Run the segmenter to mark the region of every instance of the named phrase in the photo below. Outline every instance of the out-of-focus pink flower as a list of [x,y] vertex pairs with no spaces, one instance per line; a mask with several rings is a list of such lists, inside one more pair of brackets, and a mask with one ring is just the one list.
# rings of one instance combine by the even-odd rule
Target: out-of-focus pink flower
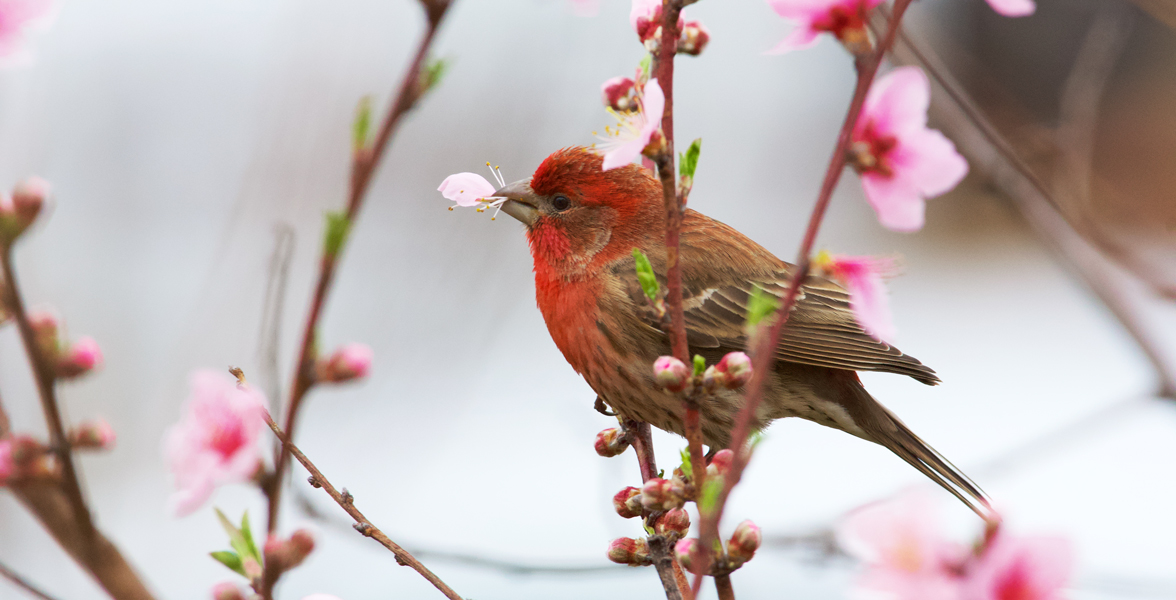
[[887,341],[892,340],[896,331],[890,310],[888,297],[883,278],[892,275],[897,269],[892,259],[863,256],[848,256],[832,255],[822,250],[813,261],[815,268],[824,275],[841,282],[849,290],[849,303],[859,324],[871,335],[880,340]]
[[0,486],[4,485],[7,481],[14,473],[16,469],[12,454],[12,442],[11,438],[7,438],[0,440]]
[[930,91],[929,82],[919,67],[908,66],[895,69],[875,82],[868,94],[862,112],[853,132],[850,163],[861,175],[866,197],[875,210],[882,225],[896,231],[908,232],[920,229],[924,222],[925,199],[937,196],[954,188],[968,172],[968,163],[957,152],[951,141],[938,131],[926,128]]
[[317,369],[317,376],[320,381],[335,382],[343,382],[366,377],[369,371],[373,358],[373,352],[369,346],[359,343],[350,343],[339,348],[327,359],[319,361]]
[[172,511],[181,516],[193,512],[209,498],[218,485],[250,480],[260,465],[260,453],[257,443],[264,421],[265,397],[253,388],[239,386],[229,375],[209,370],[199,370],[191,376],[191,391],[184,419],[169,430],[166,439],[166,452],[177,488],[170,501]]
[[672,356],[662,356],[655,360],[653,371],[657,384],[667,390],[675,393],[687,390],[691,386],[692,378],[692,371],[685,363]]
[[25,38],[28,31],[39,23],[45,23],[55,10],[53,0],[0,0],[0,68],[27,65],[31,60],[31,56],[26,47]]
[[446,199],[454,201],[458,207],[475,207],[484,199],[493,195],[497,188],[483,177],[474,173],[464,172],[448,176],[441,184],[438,189]]
[[762,533],[759,527],[749,520],[745,520],[738,525],[727,545],[727,557],[734,566],[742,565],[751,559],[762,543]]
[[632,92],[633,92],[635,84],[633,80],[629,78],[621,76],[617,76],[609,79],[603,83],[601,88],[603,104],[607,107],[617,111],[623,112],[627,111],[636,106],[636,99]]
[[245,600],[245,597],[239,586],[233,582],[223,582],[216,585],[212,588],[211,593],[213,600]]
[[707,477],[725,477],[734,459],[734,452],[726,448],[717,452],[712,458],[710,463],[707,467]]
[[569,0],[572,6],[573,14],[580,17],[593,17],[598,15],[600,6],[600,0]]
[[699,21],[685,22],[682,28],[677,48],[677,53],[696,56],[701,54],[709,42],[710,37],[709,32],[705,26]]
[[960,598],[960,580],[947,567],[959,563],[966,551],[939,537],[939,527],[931,500],[924,495],[909,494],[895,499],[868,506],[852,513],[838,528],[837,538],[844,549],[867,564],[866,570],[858,582],[859,588],[906,600],[956,600]]
[[57,361],[57,376],[64,378],[70,378],[79,376],[97,368],[101,365],[103,359],[100,347],[94,339],[84,335],[74,342],[63,356]]
[[116,433],[105,419],[99,418],[89,421],[83,422],[70,432],[70,442],[73,447],[106,450],[113,448],[116,440]]
[[616,563],[632,566],[644,566],[652,563],[646,538],[617,538],[610,543],[607,555],[610,560]]
[[794,28],[790,34],[776,46],[767,52],[771,54],[780,54],[813,46],[821,33],[830,33],[852,49],[862,45],[868,47],[869,41],[865,24],[870,10],[879,4],[882,0],[768,0],[768,4],[782,17],[794,23]]
[[686,538],[678,541],[675,546],[675,554],[677,559],[683,568],[692,572],[692,557],[695,545],[699,542],[694,538]]
[[1064,538],[1040,536],[1036,537],[1013,537],[1002,532],[997,534],[979,560],[968,569],[964,590],[964,600],[1058,600],[1062,597],[1062,589],[1070,578],[1073,568],[1073,551],[1069,542]]
[[1004,16],[1011,17],[1018,17],[1027,16],[1033,14],[1036,8],[1034,0],[987,0],[990,6],[998,13]]
[[333,595],[320,593],[316,593],[304,597],[302,600],[342,600],[338,597]]
[[642,153],[660,127],[665,103],[664,95],[656,78],[649,80],[643,88],[639,110],[622,116],[615,130],[606,129],[607,137],[602,138],[601,149],[604,153],[602,170],[608,170],[620,167],[630,163]]
[[662,0],[632,0],[630,16],[630,23],[634,30],[643,41],[653,34],[651,30],[656,28],[660,21],[660,17],[663,3]]

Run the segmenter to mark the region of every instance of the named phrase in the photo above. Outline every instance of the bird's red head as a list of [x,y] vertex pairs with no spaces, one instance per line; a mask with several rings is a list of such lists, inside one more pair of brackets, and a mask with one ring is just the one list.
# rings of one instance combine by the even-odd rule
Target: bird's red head
[[536,272],[566,279],[581,278],[593,263],[607,262],[631,252],[633,247],[644,247],[664,230],[661,184],[644,169],[633,164],[603,172],[601,156],[588,148],[573,147],[558,150],[542,162],[530,179],[512,183],[495,194],[509,198],[502,210],[526,224]]

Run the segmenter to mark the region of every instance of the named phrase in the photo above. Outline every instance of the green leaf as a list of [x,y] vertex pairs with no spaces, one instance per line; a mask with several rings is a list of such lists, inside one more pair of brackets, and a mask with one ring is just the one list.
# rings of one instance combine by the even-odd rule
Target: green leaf
[[699,498],[698,503],[700,511],[709,512],[716,506],[719,494],[723,488],[723,480],[726,478],[718,477],[707,479],[703,487],[702,493]]
[[252,556],[249,545],[246,543],[245,538],[241,530],[234,526],[218,507],[215,511],[220,523],[230,538],[230,545],[236,552],[238,556]]
[[640,71],[645,77],[643,77],[647,79],[652,65],[652,55],[647,53],[642,59],[639,63],[639,67]]
[[352,127],[352,133],[353,151],[358,151],[366,147],[368,144],[371,121],[372,104],[372,100],[371,96],[364,96],[360,100],[357,106],[355,116]]
[[766,435],[761,431],[757,431],[749,434],[748,442],[749,452],[754,450],[760,443],[766,439]]
[[680,450],[681,464],[679,468],[686,478],[693,478],[692,469],[692,465],[688,448]]
[[448,59],[429,59],[423,67],[420,77],[420,89],[422,95],[432,90],[435,86],[439,84],[449,65]]
[[760,324],[761,321],[775,313],[780,306],[779,301],[776,297],[765,292],[758,285],[753,287],[752,292],[749,297],[748,302],[747,322],[749,326],[754,327]]
[[687,178],[692,182],[698,162],[700,152],[701,138],[694,140],[685,153],[679,153],[680,173],[682,178]]
[[655,300],[659,292],[660,286],[655,275],[651,264],[646,255],[637,248],[633,248],[632,254],[636,263],[635,267],[639,282],[646,296],[651,300]]
[[241,534],[248,552],[248,556],[252,556],[254,558],[260,563],[262,560],[261,555],[256,546],[252,534],[247,511],[243,514],[241,526]]
[[228,551],[215,551],[210,553],[210,556],[231,570],[243,576],[248,577],[245,572],[241,558],[236,553]]
[[693,359],[693,374],[696,376],[700,376],[705,372],[706,368],[706,363],[705,359],[700,355],[695,355]]
[[328,211],[325,216],[326,222],[324,237],[324,255],[328,257],[333,257],[337,255],[346,241],[351,223],[345,212],[341,211]]

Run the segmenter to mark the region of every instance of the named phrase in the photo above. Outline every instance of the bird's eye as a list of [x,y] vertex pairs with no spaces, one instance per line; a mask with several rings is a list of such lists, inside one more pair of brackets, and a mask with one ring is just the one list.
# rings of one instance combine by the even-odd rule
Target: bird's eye
[[566,210],[570,208],[571,202],[569,198],[562,195],[560,195],[555,197],[552,201],[552,205],[555,210],[561,212]]

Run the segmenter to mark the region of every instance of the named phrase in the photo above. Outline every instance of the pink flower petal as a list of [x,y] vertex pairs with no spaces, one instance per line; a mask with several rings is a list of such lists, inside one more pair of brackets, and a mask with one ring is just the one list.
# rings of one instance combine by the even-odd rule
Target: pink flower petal
[[1032,0],[988,0],[989,5],[999,14],[1009,17],[1018,17],[1032,15],[1035,11],[1035,2]]
[[662,4],[662,0],[632,0],[630,16],[630,22],[633,29],[639,33],[638,28],[638,23],[639,19],[644,18],[648,20],[652,18],[654,14]]
[[438,189],[445,198],[455,202],[458,206],[467,207],[476,206],[482,198],[492,196],[496,189],[492,184],[483,177],[474,173],[464,172],[448,176],[441,184]]
[[856,128],[859,133],[866,124],[871,124],[877,133],[899,137],[910,132],[925,128],[930,100],[930,90],[929,81],[920,68],[913,66],[904,66],[892,70],[873,84],[868,94]]
[[1031,537],[1013,537],[1001,531],[975,566],[968,572],[966,586],[967,600],[1060,600],[1063,596],[1062,591],[1073,573],[1073,552],[1070,542],[1064,538],[1043,536]]
[[924,226],[925,202],[919,195],[917,186],[909,178],[896,176],[888,177],[872,173],[862,174],[861,180],[867,200],[875,210],[880,223],[888,229],[900,232],[916,232]]
[[640,113],[628,119],[639,119],[640,128],[639,133],[633,138],[622,143],[605,153],[602,166],[602,170],[606,171],[629,164],[640,155],[649,142],[653,134],[660,128],[661,120],[664,111],[665,99],[657,78],[649,80],[644,86]]

